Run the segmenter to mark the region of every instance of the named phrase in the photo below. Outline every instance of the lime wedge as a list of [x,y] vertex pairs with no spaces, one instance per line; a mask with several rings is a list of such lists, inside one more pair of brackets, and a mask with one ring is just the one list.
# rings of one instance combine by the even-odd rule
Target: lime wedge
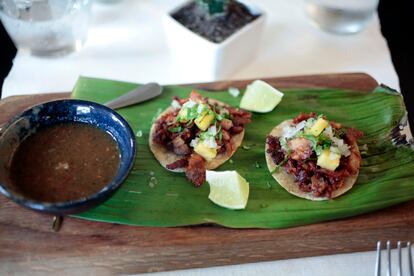
[[264,113],[272,111],[280,102],[284,94],[276,89],[265,82],[261,80],[256,80],[248,85],[240,103],[240,107],[247,110],[257,112]]
[[219,172],[211,171],[206,171],[206,179],[210,186],[210,190],[209,199],[219,206],[224,207],[230,209],[244,209],[247,203],[249,194],[249,183],[235,171],[223,171]]

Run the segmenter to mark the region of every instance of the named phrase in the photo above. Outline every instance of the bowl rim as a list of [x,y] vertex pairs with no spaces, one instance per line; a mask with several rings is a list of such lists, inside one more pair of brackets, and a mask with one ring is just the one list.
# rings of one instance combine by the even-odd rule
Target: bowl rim
[[[63,212],[68,209],[74,209],[108,196],[120,187],[127,177],[133,167],[136,155],[136,144],[135,135],[131,127],[128,123],[119,113],[112,109],[96,102],[86,100],[74,99],[58,99],[37,104],[26,109],[9,120],[2,128],[0,134],[0,138],[1,140],[2,133],[8,129],[14,123],[21,118],[25,116],[25,114],[36,108],[42,108],[46,105],[69,103],[73,105],[79,104],[93,106],[117,117],[120,122],[125,125],[125,132],[128,136],[128,140],[131,142],[130,146],[132,153],[126,161],[127,165],[125,174],[122,174],[118,179],[113,177],[112,181],[105,185],[103,188],[87,197],[71,201],[55,202],[43,202],[19,196],[7,189],[4,184],[0,181],[0,193],[22,206],[35,210],[45,212],[59,213],[61,210]],[[91,125],[90,123],[80,122],[87,124]],[[114,141],[119,144],[117,140]]]

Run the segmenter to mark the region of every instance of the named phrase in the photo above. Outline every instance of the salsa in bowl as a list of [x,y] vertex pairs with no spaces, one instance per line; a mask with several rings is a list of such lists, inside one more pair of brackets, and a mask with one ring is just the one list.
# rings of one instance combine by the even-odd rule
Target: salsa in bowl
[[25,111],[10,121],[2,130],[0,136],[0,192],[17,203],[33,210],[61,215],[78,213],[94,207],[111,196],[126,178],[134,163],[136,148],[134,134],[127,122],[117,113],[111,109],[97,103],[80,100],[58,100],[37,105]]

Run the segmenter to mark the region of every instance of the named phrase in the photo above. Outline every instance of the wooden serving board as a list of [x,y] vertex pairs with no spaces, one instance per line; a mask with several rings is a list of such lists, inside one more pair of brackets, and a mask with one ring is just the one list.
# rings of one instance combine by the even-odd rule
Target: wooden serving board
[[[52,217],[27,210],[0,196],[0,275],[11,274],[43,273],[98,274],[122,274],[214,266],[331,254],[375,250],[376,240],[414,240],[414,201],[366,215],[340,220],[292,228],[273,230],[243,229],[230,229],[214,226],[200,226],[169,228],[137,227],[95,222],[72,218],[65,218],[61,231],[55,232],[51,229]],[[377,86],[377,82],[367,74],[354,73],[275,78],[265,79],[275,87],[294,88],[324,87],[347,88],[360,91],[369,91]],[[10,97],[0,101],[0,125],[27,107],[46,101],[70,97],[70,93]],[[244,87],[251,80],[195,84],[191,85],[202,89],[215,90],[225,89],[229,86]]]

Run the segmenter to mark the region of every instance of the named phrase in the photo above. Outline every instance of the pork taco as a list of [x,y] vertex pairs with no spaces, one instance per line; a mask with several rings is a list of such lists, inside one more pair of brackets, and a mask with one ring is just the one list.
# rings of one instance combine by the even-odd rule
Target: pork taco
[[345,128],[340,124],[329,120],[323,115],[318,116],[314,113],[309,114],[302,114],[291,120],[287,120],[274,127],[267,137],[265,153],[268,167],[272,175],[283,188],[293,195],[311,200],[325,200],[337,197],[351,189],[357,179],[360,167],[361,157],[356,140],[362,136],[362,132],[352,128]]
[[243,110],[235,108],[216,100],[204,97],[195,91],[191,91],[189,98],[183,99],[174,97],[170,107],[160,114],[152,126],[150,131],[149,142],[150,148],[156,158],[162,166],[171,171],[178,172],[185,172],[188,179],[196,186],[202,185],[205,181],[205,172],[216,168],[227,161],[235,152],[242,142],[245,131],[245,124],[250,123],[251,119],[251,114]]

